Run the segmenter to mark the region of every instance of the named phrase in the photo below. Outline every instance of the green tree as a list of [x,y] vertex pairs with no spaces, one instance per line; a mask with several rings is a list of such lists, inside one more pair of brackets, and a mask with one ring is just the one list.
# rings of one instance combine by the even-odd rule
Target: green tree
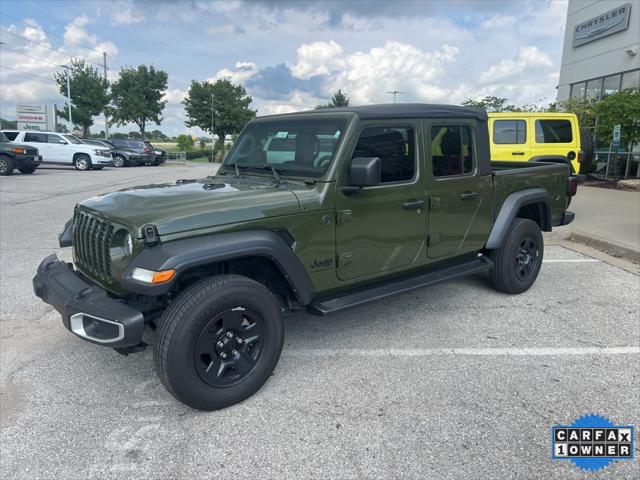
[[350,100],[348,96],[339,89],[337,92],[335,92],[329,103],[324,105],[318,105],[315,109],[330,108],[345,107],[349,106]]
[[636,89],[629,89],[607,96],[596,105],[596,112],[598,116],[597,137],[603,143],[609,144],[612,140],[613,130],[614,126],[619,124],[621,127],[621,145],[625,147],[631,144],[632,147],[640,144],[640,90]]
[[587,128],[593,133],[595,129],[597,112],[596,111],[597,101],[592,99],[578,98],[570,98],[558,103],[557,107],[557,111],[567,112],[576,114],[580,127]]
[[256,111],[249,108],[252,99],[241,85],[233,85],[229,80],[218,80],[213,83],[206,81],[201,82],[193,81],[183,103],[188,118],[184,125],[191,127],[198,127],[205,131],[210,132],[218,137],[219,149],[222,158],[224,154],[224,141],[227,135],[237,134],[251,118],[255,117]]
[[507,103],[509,101],[505,98],[493,96],[486,96],[479,100],[466,99],[462,103],[462,105],[467,106],[482,108],[490,112],[510,112],[519,110],[514,105]]
[[17,121],[13,121],[2,118],[0,118],[0,128],[5,129],[17,129]]
[[111,124],[124,125],[133,122],[138,126],[143,139],[147,123],[152,122],[159,125],[163,119],[161,115],[166,103],[163,98],[167,89],[168,76],[166,72],[157,69],[153,66],[140,65],[136,68],[123,68],[120,73],[120,77],[112,86],[112,107],[110,108]]
[[150,139],[161,140],[168,140],[168,137],[161,131],[156,129],[149,133],[148,136]]
[[[109,84],[95,68],[81,59],[76,60],[72,59],[69,73],[71,90],[72,118],[74,124],[82,127],[83,137],[89,137],[89,129],[93,124],[93,118],[105,110],[109,101]],[[55,73],[55,79],[58,85],[60,93],[67,97],[67,76],[66,72]],[[68,118],[68,105],[65,105],[62,115]]]
[[180,134],[177,138],[177,146],[179,150],[183,151],[187,151],[191,150],[194,146],[194,142],[192,137],[189,135],[184,134]]

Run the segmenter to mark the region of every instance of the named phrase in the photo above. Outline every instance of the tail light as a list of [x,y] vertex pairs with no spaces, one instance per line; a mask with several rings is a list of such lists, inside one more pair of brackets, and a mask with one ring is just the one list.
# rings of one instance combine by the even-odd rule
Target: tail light
[[577,158],[579,163],[583,163],[582,162],[584,158],[583,152],[580,150],[578,153]]
[[567,185],[567,195],[570,196],[575,196],[577,192],[578,185],[578,181],[577,177],[573,176],[569,177]]
[[145,147],[144,150],[145,153],[153,153],[152,149],[148,147]]

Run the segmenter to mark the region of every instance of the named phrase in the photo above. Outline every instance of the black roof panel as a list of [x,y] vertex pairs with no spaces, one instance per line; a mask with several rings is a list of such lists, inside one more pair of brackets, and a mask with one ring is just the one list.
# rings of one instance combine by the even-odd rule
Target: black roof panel
[[395,104],[379,104],[360,106],[355,106],[332,108],[324,108],[299,112],[295,112],[300,114],[321,113],[353,113],[358,115],[362,119],[408,118],[470,118],[479,120],[485,122],[487,121],[487,114],[485,110],[480,108],[454,105],[411,103],[397,103]]

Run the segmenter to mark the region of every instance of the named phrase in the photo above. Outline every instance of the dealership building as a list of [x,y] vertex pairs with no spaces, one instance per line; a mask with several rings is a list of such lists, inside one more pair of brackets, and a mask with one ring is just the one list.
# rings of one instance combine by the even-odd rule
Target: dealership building
[[640,1],[636,0],[629,2],[622,0],[569,0],[557,100],[562,101],[572,97],[579,98],[601,99],[605,96],[627,88],[640,88]]

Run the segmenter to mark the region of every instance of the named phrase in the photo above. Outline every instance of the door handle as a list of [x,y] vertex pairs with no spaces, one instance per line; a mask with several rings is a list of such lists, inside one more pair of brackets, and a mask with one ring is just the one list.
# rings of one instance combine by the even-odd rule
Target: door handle
[[409,209],[419,209],[424,207],[425,205],[425,201],[421,200],[416,200],[412,199],[402,203],[402,208],[406,210]]
[[519,151],[515,151],[517,152],[512,152],[512,155],[516,155],[521,156],[525,154],[525,152]]
[[467,191],[461,194],[460,195],[460,199],[463,200],[469,200],[477,198],[479,196],[478,192],[475,192]]

